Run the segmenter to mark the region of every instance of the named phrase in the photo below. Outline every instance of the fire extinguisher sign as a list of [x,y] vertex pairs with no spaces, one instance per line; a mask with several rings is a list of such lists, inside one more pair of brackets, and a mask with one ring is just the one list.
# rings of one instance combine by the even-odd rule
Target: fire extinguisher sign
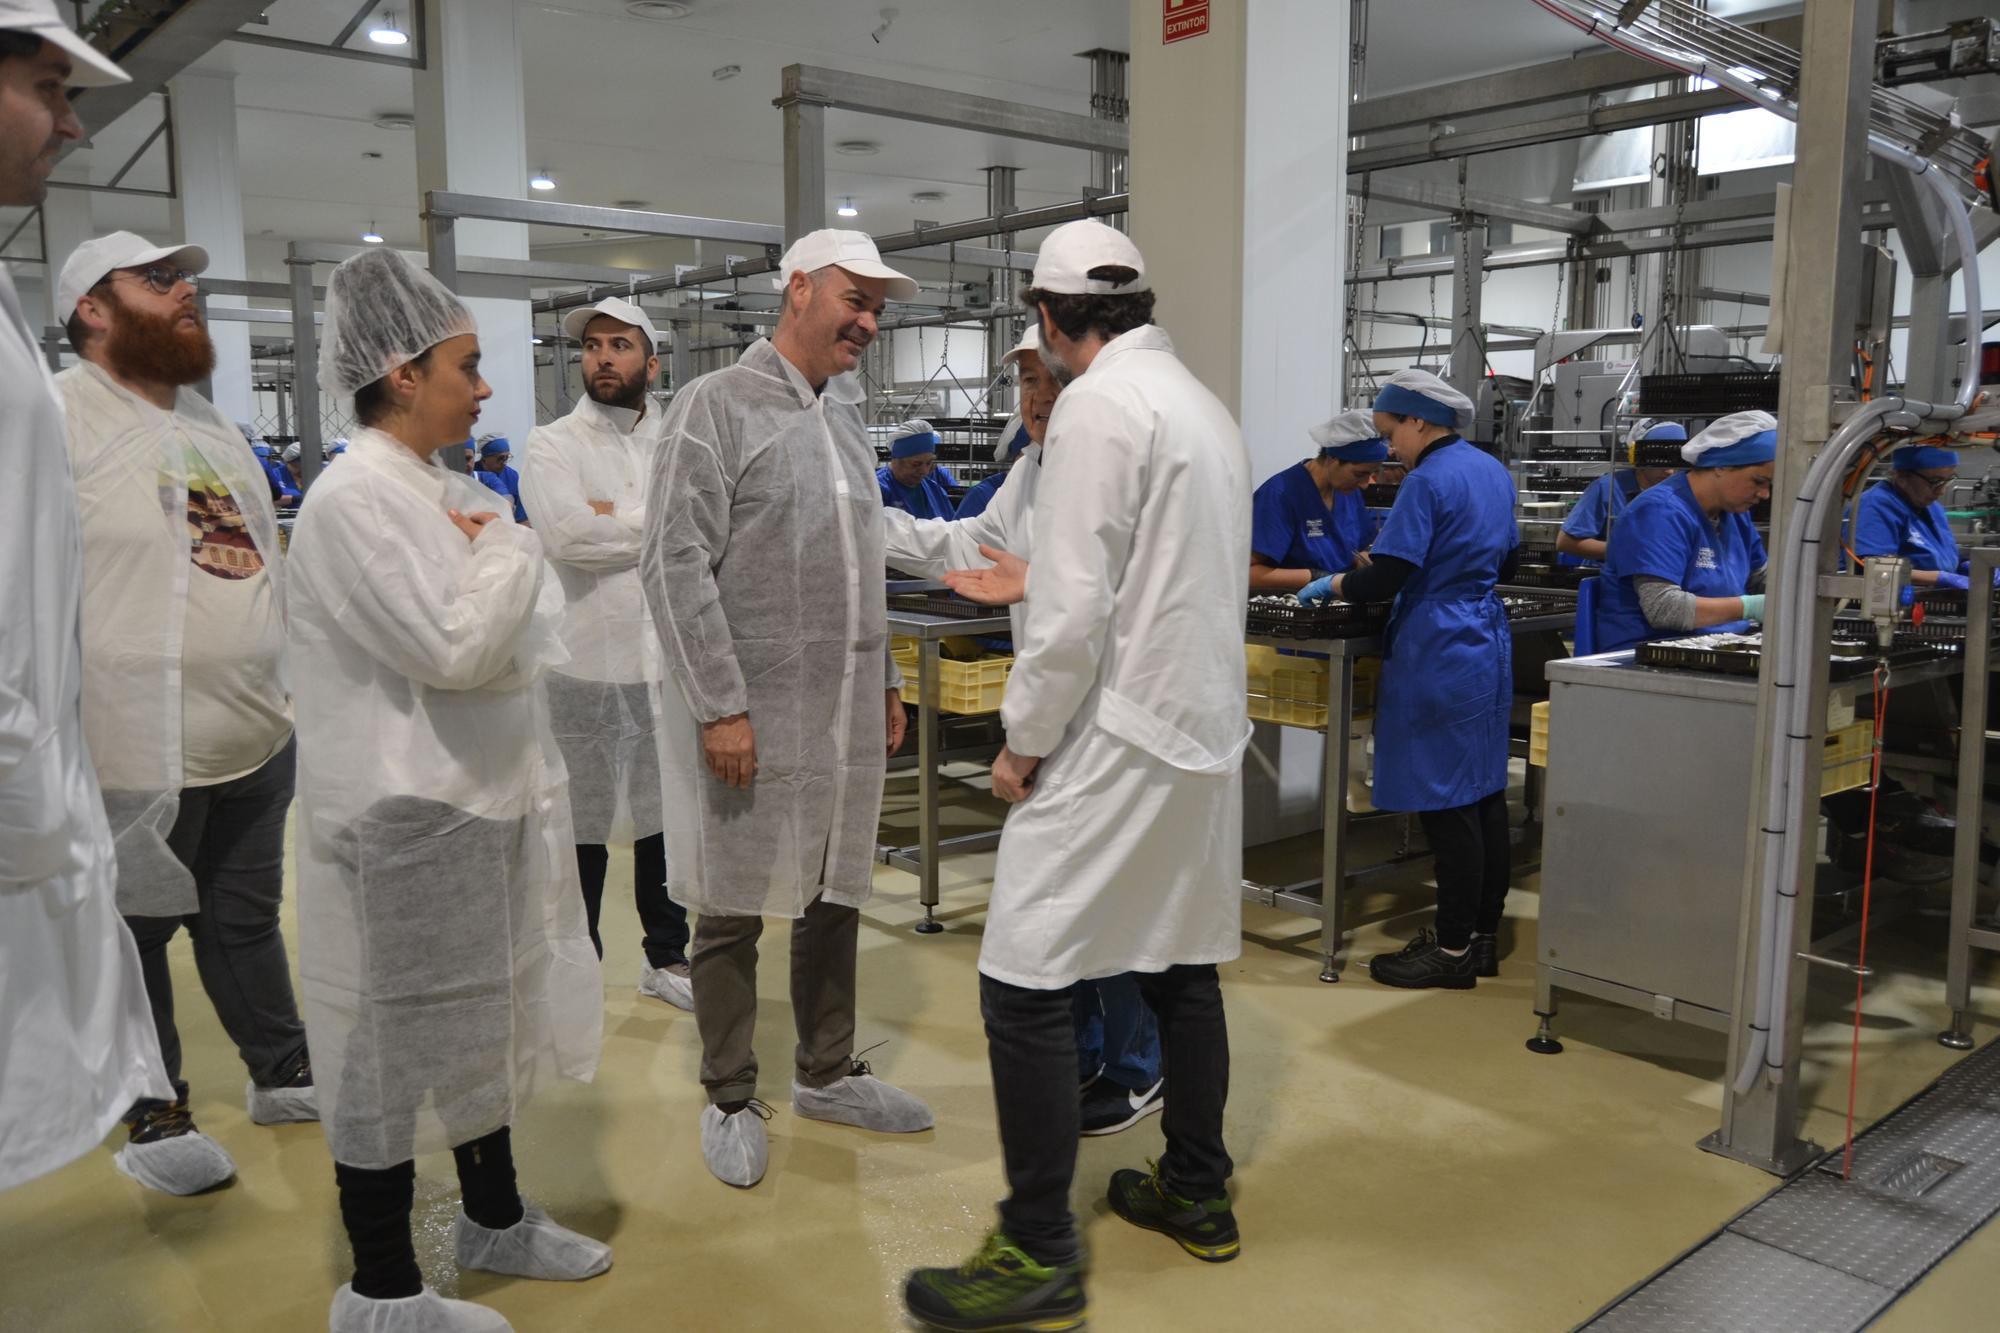
[[1209,29],[1210,0],[1163,0],[1163,44],[1169,44],[1208,34]]

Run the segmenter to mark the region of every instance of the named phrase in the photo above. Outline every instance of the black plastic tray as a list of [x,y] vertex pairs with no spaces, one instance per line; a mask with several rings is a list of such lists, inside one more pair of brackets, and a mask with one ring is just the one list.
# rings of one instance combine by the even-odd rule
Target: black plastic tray
[[1578,589],[1586,579],[1596,576],[1599,571],[1595,567],[1525,564],[1517,567],[1514,577],[1507,581],[1509,586],[1529,588]]
[[1246,632],[1252,635],[1300,639],[1322,639],[1363,637],[1383,631],[1387,624],[1393,603],[1352,603],[1338,602],[1312,607],[1265,602],[1252,602],[1247,611]]
[[1750,371],[1646,375],[1640,378],[1639,410],[1642,415],[1719,416],[1750,410],[1777,411],[1781,376]]
[[980,619],[1007,614],[1005,609],[971,601],[949,591],[893,594],[887,598],[887,609],[959,619]]
[[[1736,648],[1695,648],[1674,640],[1641,642],[1635,650],[1635,661],[1640,665],[1668,669],[1745,676],[1756,676],[1761,659],[1761,648],[1747,646]],[[1830,679],[1840,681],[1870,675],[1878,658],[1886,658],[1892,668],[1931,659],[1940,645],[1933,643],[1899,643],[1884,654],[1875,649],[1872,638],[1836,638],[1833,648],[1845,651],[1829,664]],[[1836,623],[1836,635],[1851,629]]]

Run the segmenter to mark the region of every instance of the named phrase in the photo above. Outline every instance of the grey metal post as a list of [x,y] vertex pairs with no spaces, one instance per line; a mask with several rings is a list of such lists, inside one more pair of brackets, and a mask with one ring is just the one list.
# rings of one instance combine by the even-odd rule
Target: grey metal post
[[[1130,56],[1128,52],[1099,48],[1081,53],[1092,65],[1091,118],[1123,123],[1129,119],[1130,107],[1128,89]],[[1128,187],[1129,156],[1124,153],[1101,152],[1092,154],[1092,175],[1090,192],[1100,194],[1124,193]],[[1111,219],[1112,224],[1124,229],[1124,219]]]
[[282,436],[290,434],[290,414],[288,406],[288,390],[283,374],[277,374],[273,380],[273,390],[276,409],[277,425],[276,433]]
[[795,98],[780,101],[783,111],[783,134],[785,177],[785,231],[788,244],[813,231],[826,227],[825,107],[819,103]]
[[320,473],[322,440],[317,372],[317,331],[314,321],[314,268],[310,262],[288,259],[292,293],[294,387],[297,430],[301,452],[301,490],[309,489]]
[[[1816,452],[1832,434],[1837,397],[1851,402],[1850,369],[1858,300],[1860,206],[1878,16],[1876,0],[1829,1],[1809,7],[1804,19],[1799,127],[1789,234],[1788,333],[1770,546],[1775,555],[1766,635],[1783,623],[1788,505]],[[1800,1093],[1797,1062],[1804,1025],[1806,970],[1799,966],[1771,1021],[1786,1024],[1793,1063],[1775,1085],[1762,1076],[1742,1095],[1726,1082],[1721,1125],[1701,1146],[1776,1173],[1789,1173],[1818,1150],[1797,1137]],[[1728,1070],[1738,1070],[1749,1042],[1762,959],[1756,957],[1765,800],[1771,775],[1770,730],[1790,694],[1773,678],[1774,645],[1767,641],[1759,677],[1752,809],[1749,813],[1751,847],[1740,927]],[[1825,654],[1815,653],[1805,677],[1790,686],[1810,691],[1809,742],[1823,735],[1828,678]],[[1801,856],[1798,880],[1782,891],[1805,896],[1807,907],[1794,913],[1794,937],[1779,947],[1802,953],[1810,941],[1814,857]],[[1819,815],[1817,782],[1793,793],[1787,818],[1794,837],[1809,837]],[[1817,548],[1820,570],[1831,572],[1837,552],[1838,507],[1829,507]],[[1814,632],[1817,643],[1830,642],[1832,603],[1820,597]]]
[[681,392],[694,376],[691,351],[692,329],[686,325],[672,331],[671,338],[670,366],[674,392]]
[[1949,1049],[1970,1050],[1974,1044],[1967,1025],[1972,949],[2000,949],[2000,939],[1991,931],[1974,931],[1973,922],[1979,884],[1986,744],[1990,741],[1988,707],[1993,627],[1992,583],[2000,563],[2000,548],[1980,548],[1972,554],[1959,742],[1956,815],[1958,823],[1954,852],[1946,992],[1952,1022],[1937,1040]]
[[1452,337],[1447,378],[1453,387],[1470,398],[1476,397],[1484,374],[1486,357],[1483,342],[1483,281],[1488,232],[1484,219],[1466,217],[1454,222],[1452,230],[1455,246],[1453,281]]
[[[1016,204],[1016,181],[1019,169],[1011,166],[993,166],[984,169],[987,177],[987,210],[990,216],[998,216],[1014,211]],[[1001,359],[1013,344],[1016,325],[1012,319],[987,326],[987,384],[994,384],[1001,371]],[[991,277],[991,301],[996,308],[1015,305],[1019,281],[1017,272],[1010,269],[994,270]],[[1005,417],[1015,404],[1012,384],[1000,384],[993,388],[988,407],[994,415]],[[1012,232],[1001,235],[1001,249],[1012,249]]]

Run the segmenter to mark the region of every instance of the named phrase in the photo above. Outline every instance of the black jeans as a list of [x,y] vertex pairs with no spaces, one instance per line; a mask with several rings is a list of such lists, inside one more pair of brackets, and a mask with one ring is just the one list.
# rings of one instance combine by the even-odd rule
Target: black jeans
[[307,1058],[306,1036],[294,996],[286,947],[279,925],[286,817],[293,797],[296,751],[291,743],[259,769],[234,781],[184,789],[168,845],[194,877],[199,911],[184,917],[129,916],[124,918],[136,944],[153,1019],[168,1074],[184,1097],[186,1085],[180,1081],[182,1054],[167,954],[170,941],[183,926],[188,930],[200,979],[222,1026],[235,1045],[255,1085],[274,1088],[290,1082]]
[[1419,819],[1433,853],[1437,886],[1437,932],[1440,946],[1458,951],[1469,946],[1473,933],[1495,934],[1500,923],[1511,877],[1511,849],[1506,798],[1503,790],[1470,805],[1420,813]]
[[[414,1162],[406,1161],[382,1170],[354,1167],[334,1162],[342,1220],[356,1261],[352,1284],[356,1294],[372,1299],[400,1299],[420,1294],[424,1282],[415,1255],[411,1227],[414,1197]],[[464,1211],[475,1223],[490,1229],[507,1229],[521,1220],[524,1211],[517,1187],[509,1127],[504,1127],[453,1149]]]
[[[644,934],[644,948],[649,967],[659,968],[686,963],[690,934],[686,909],[669,897],[666,888],[666,858],[664,834],[656,834],[634,842],[634,895]],[[604,844],[578,844],[576,849],[583,896],[586,907],[590,937],[600,958],[604,955],[599,930],[603,892],[609,856]]]
[[[1010,1196],[998,1206],[1003,1231],[1029,1256],[1044,1264],[1074,1264],[1081,1254],[1069,1199],[1076,1165],[1080,1108],[1076,1079],[1078,1060],[1071,988],[1039,990],[1018,987],[981,975],[981,1002]],[[1160,1164],[1162,1182],[1173,1194],[1202,1201],[1221,1196],[1234,1167],[1222,1139],[1229,1075],[1228,1037],[1217,971],[1213,965],[1179,965],[1159,973],[1136,973],[1142,994],[1158,1020],[1170,1090],[1162,1117],[1167,1147]]]

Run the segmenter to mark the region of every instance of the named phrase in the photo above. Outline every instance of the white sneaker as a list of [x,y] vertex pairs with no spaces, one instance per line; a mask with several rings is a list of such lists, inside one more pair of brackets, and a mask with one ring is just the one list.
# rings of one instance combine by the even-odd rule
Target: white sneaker
[[473,1269],[547,1281],[578,1281],[597,1276],[611,1267],[612,1252],[609,1246],[553,1222],[541,1207],[524,1201],[524,1217],[506,1229],[490,1229],[476,1223],[461,1211],[457,1218],[454,1233],[456,1261],[460,1269]]
[[755,1185],[763,1178],[768,1166],[768,1138],[764,1122],[771,1113],[762,1103],[752,1100],[744,1110],[728,1115],[712,1104],[703,1109],[700,1122],[704,1158],[711,1172],[724,1183],[746,1189]]
[[804,1117],[888,1133],[915,1133],[934,1127],[934,1114],[922,1100],[873,1076],[866,1062],[854,1061],[851,1074],[823,1088],[811,1088],[794,1081],[792,1103],[795,1112]]
[[329,1322],[330,1333],[515,1333],[512,1324],[496,1311],[476,1304],[444,1298],[427,1286],[418,1296],[393,1299],[373,1299],[355,1295],[350,1284],[343,1284],[336,1292],[331,1308]]
[[184,1196],[198,1194],[227,1182],[235,1175],[235,1163],[219,1144],[196,1130],[183,1101],[152,1114],[152,1123],[141,1132],[152,1132],[164,1129],[169,1132],[148,1142],[128,1142],[114,1156],[114,1164],[122,1172],[147,1187],[166,1194]]
[[260,1088],[252,1081],[246,1085],[246,1102],[250,1120],[259,1125],[317,1122],[319,1118],[315,1086],[310,1085],[299,1087]]
[[693,1010],[693,993],[689,966],[684,963],[661,968],[643,966],[638,988],[639,994],[659,999],[680,1009],[689,1011]]

